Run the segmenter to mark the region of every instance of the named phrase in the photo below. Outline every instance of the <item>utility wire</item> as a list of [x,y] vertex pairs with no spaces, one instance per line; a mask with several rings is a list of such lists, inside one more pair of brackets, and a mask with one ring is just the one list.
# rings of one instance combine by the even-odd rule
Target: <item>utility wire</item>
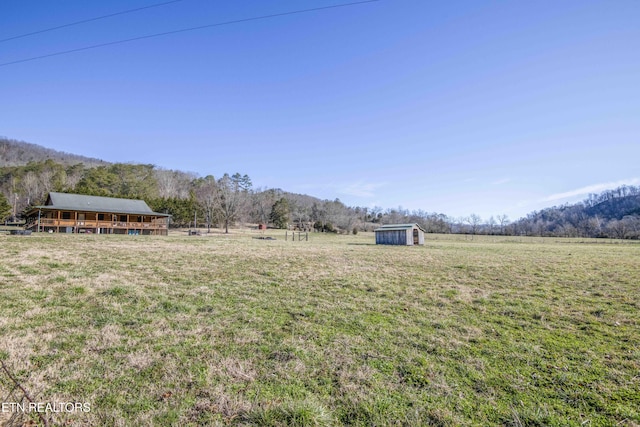
[[114,45],[127,43],[140,40],[173,34],[203,29],[252,21],[261,20],[290,15],[337,8],[352,6],[376,2],[382,0],[363,0],[354,2],[322,7],[297,10],[293,11],[260,16],[210,24],[153,34],[115,41],[109,42],[58,52],[32,57],[4,63],[0,63],[0,67],[56,56]]
[[0,39],[0,43],[25,37],[46,32],[53,31],[59,29],[94,21],[130,13],[165,5],[182,1],[184,0],[172,0],[166,2],[160,3],[123,11],[97,17],[87,19],[66,24],[41,30],[36,31],[15,36],[3,39]]

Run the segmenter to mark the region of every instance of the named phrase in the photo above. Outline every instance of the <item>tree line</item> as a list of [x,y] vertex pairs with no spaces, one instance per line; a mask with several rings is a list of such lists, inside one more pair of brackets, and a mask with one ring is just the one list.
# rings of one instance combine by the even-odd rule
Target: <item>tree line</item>
[[505,215],[492,216],[485,220],[475,213],[466,217],[454,218],[439,214],[431,214],[419,211],[410,213],[401,209],[389,210],[382,214],[381,223],[417,222],[428,232],[443,233],[519,236],[607,238],[626,239],[640,239],[640,186],[621,186],[595,194],[590,194],[581,202],[556,206],[533,212],[513,222]]
[[411,212],[400,207],[391,209],[347,206],[339,200],[322,200],[308,195],[292,193],[279,189],[254,187],[248,175],[239,173],[200,177],[189,173],[159,168],[149,164],[67,164],[47,159],[21,165],[0,167],[0,220],[4,221],[13,217],[20,217],[28,207],[44,203],[48,193],[52,191],[145,200],[154,211],[170,214],[173,227],[220,227],[227,231],[237,224],[266,224],[271,227],[326,232],[355,233],[359,231],[371,231],[380,225],[396,223],[419,223],[428,233],[450,233],[506,235],[581,237],[602,237],[632,239],[640,239],[640,187],[624,186],[598,194],[593,194],[580,203],[549,208],[531,213],[525,217],[512,222],[505,214],[484,219],[475,214],[460,218],[420,210]]
[[27,164],[29,162],[35,162],[50,159],[65,165],[71,165],[81,163],[88,166],[106,165],[108,162],[98,159],[83,156],[59,151],[40,146],[40,145],[9,139],[4,137],[0,137],[0,165],[7,166],[18,166]]
[[598,194],[591,194],[581,202],[548,208],[540,211],[533,212],[513,224],[513,233],[521,235],[573,237],[600,237],[626,239],[640,239],[640,187],[634,186],[621,186],[617,188],[604,191]]
[[311,196],[286,192],[280,189],[254,188],[250,176],[241,173],[224,174],[218,178],[211,175],[200,177],[180,171],[161,169],[149,164],[130,164],[118,163],[95,166],[80,164],[67,165],[49,159],[42,161],[31,161],[25,165],[0,167],[0,219],[4,221],[12,217],[21,217],[29,207],[45,203],[48,193],[52,191],[91,195],[145,200],[154,211],[170,214],[172,227],[222,227],[227,232],[234,224],[261,223],[280,228],[290,228],[321,231],[348,232],[359,226],[359,210],[345,205],[338,200],[321,200]]

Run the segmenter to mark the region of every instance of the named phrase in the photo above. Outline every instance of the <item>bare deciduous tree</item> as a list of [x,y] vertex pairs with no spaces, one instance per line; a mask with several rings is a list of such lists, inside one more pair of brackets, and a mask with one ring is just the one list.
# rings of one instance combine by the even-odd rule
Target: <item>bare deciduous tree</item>
[[21,180],[21,187],[22,193],[26,198],[26,204],[29,205],[35,202],[41,195],[41,185],[39,177],[33,172],[29,170]]
[[185,199],[189,197],[189,190],[192,181],[196,179],[194,175],[183,172],[163,169],[157,169],[154,171],[158,186],[158,195],[162,198],[170,198]]
[[261,223],[268,224],[272,208],[274,204],[282,195],[282,191],[274,189],[258,189],[251,193],[251,213],[250,217],[256,222]]
[[249,200],[249,191],[251,187],[251,180],[246,174],[242,176],[238,173],[231,176],[225,173],[223,177],[218,180],[217,203],[217,208],[221,218],[224,223],[225,233],[228,233],[229,224],[236,220],[243,209],[247,204]]
[[480,216],[474,213],[469,216],[465,220],[469,225],[471,234],[476,235],[482,222],[482,220]]
[[506,214],[502,214],[497,217],[499,225],[500,225],[500,232],[503,236],[505,233],[505,228],[509,223],[509,219],[507,215]]
[[215,222],[218,198],[218,186],[214,176],[209,175],[204,178],[197,179],[194,183],[194,193],[198,203],[205,215],[205,219],[207,226],[207,232],[209,233],[211,229],[211,225]]

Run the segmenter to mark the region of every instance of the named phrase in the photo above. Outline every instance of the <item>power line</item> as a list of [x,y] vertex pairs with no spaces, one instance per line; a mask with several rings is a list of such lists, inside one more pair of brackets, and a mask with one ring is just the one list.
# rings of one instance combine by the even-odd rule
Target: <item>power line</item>
[[382,0],[363,0],[354,2],[322,7],[312,8],[274,14],[266,15],[223,22],[181,29],[141,36],[132,38],[109,42],[58,52],[32,57],[4,63],[0,63],[0,67],[22,63],[50,57],[63,55],[82,51],[120,44],[167,35],[203,29],[246,22],[260,20],[315,11],[345,7],[377,2]]
[[97,17],[87,19],[70,23],[49,28],[32,32],[27,33],[3,39],[0,39],[0,43],[42,33],[52,31],[59,29],[94,21],[143,10],[166,5],[169,4],[179,2],[184,0],[172,0],[166,2],[160,3],[123,11]]

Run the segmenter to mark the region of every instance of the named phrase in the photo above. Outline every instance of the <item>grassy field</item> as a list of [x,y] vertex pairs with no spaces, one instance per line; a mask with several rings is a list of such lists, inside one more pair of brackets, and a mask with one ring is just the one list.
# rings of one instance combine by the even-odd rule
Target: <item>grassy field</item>
[[25,391],[34,402],[82,402],[90,404],[90,412],[34,413],[0,411],[0,426],[42,423],[79,426],[210,425],[319,426],[328,425],[629,426],[640,426],[640,244],[609,241],[476,237],[428,235],[425,247],[387,247],[374,245],[371,232],[355,236],[311,235],[308,242],[284,242],[284,232],[273,232],[275,241],[253,239],[251,231],[227,236],[74,236],[56,235],[0,236],[0,359],[6,369],[0,372],[0,403],[24,401]]

